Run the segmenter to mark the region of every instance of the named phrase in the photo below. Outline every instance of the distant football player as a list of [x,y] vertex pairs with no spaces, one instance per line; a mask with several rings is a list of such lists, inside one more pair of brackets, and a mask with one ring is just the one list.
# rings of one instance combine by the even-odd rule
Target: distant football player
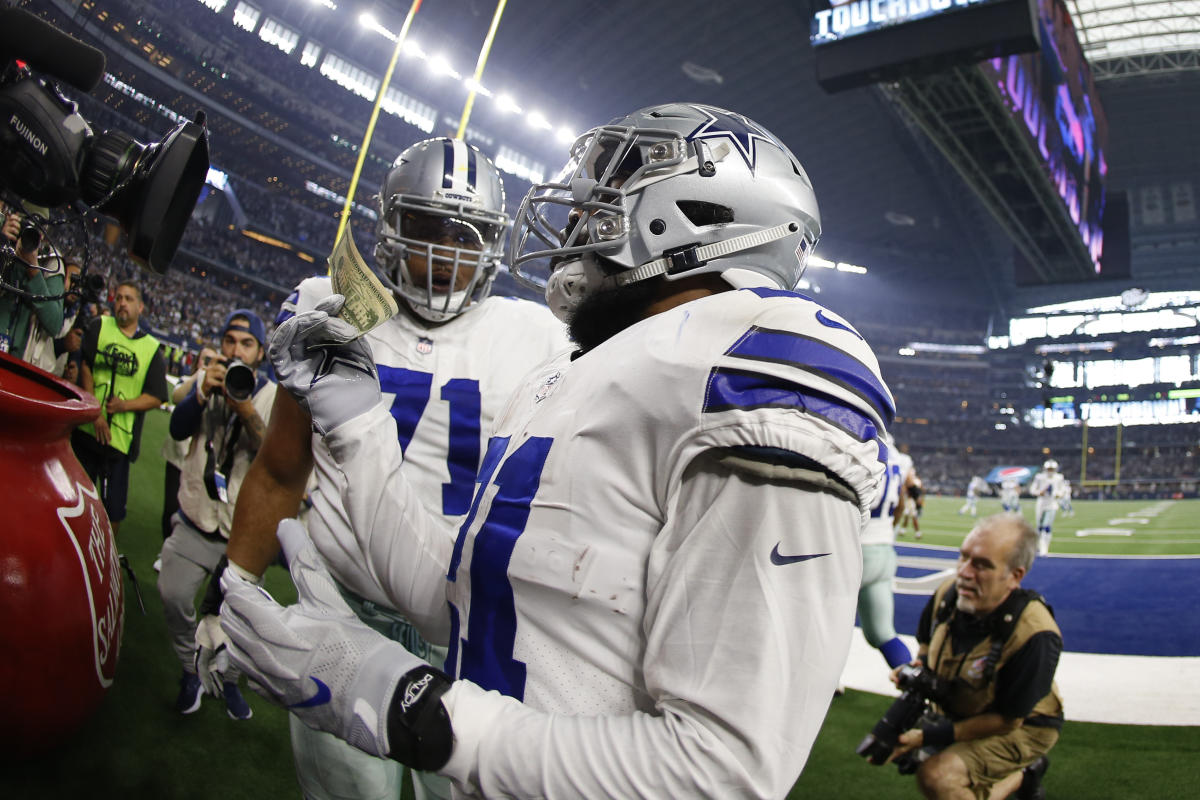
[[892,445],[889,435],[889,457],[883,493],[870,511],[870,518],[862,530],[863,575],[858,597],[858,612],[864,636],[870,645],[880,650],[891,669],[911,661],[911,652],[895,632],[893,584],[897,566],[893,520],[906,477],[912,469],[912,458]]
[[284,610],[252,584],[227,570],[222,618],[236,660],[267,695],[313,726],[334,732],[364,750],[449,776],[459,794],[472,797],[783,797],[794,784],[818,732],[848,651],[862,569],[859,532],[880,492],[888,448],[881,438],[895,409],[869,346],[846,320],[793,291],[820,230],[816,199],[803,167],[779,140],[741,115],[702,105],[674,104],[644,109],[587,133],[558,181],[532,187],[515,222],[509,264],[528,279],[535,263],[548,265],[547,301],[569,324],[579,350],[529,373],[498,418],[469,511],[456,537],[430,515],[404,474],[393,418],[385,411],[369,346],[337,319],[338,297],[284,323],[271,351],[282,382],[310,414],[342,476],[342,496],[366,576],[432,642],[449,646],[444,673],[357,621],[333,587],[321,558],[296,524],[284,521],[279,533],[302,600]]
[[894,528],[897,535],[904,535],[907,529],[911,524],[915,539],[922,539],[922,534],[920,530],[919,519],[923,510],[924,498],[924,492],[923,483],[910,460],[910,465],[903,478],[903,484],[895,517]]
[[1072,486],[1070,480],[1064,477],[1058,491],[1057,498],[1059,509],[1066,516],[1074,516],[1072,501]]
[[1036,527],[1039,539],[1038,550],[1040,556],[1048,553],[1052,537],[1052,526],[1057,511],[1064,478],[1058,471],[1057,460],[1049,459],[1044,462],[1042,470],[1031,481],[1029,493],[1036,498],[1035,509]]
[[973,517],[977,516],[977,503],[979,495],[987,490],[987,484],[980,476],[976,475],[971,477],[966,490],[966,499],[964,505],[959,509],[958,514],[968,513]]
[[1007,477],[1001,482],[1000,489],[1000,497],[1003,511],[1013,513],[1020,513],[1020,491],[1021,485],[1015,478]]
[[[523,300],[489,296],[500,263],[507,222],[502,181],[494,164],[482,153],[462,141],[434,137],[403,150],[385,178],[380,199],[376,260],[379,277],[395,295],[402,313],[366,334],[380,386],[379,411],[392,422],[385,433],[404,451],[403,478],[416,489],[431,521],[450,539],[468,511],[493,420],[525,372],[568,345],[565,327],[544,306]],[[358,549],[340,494],[344,479],[307,412],[285,393],[280,394],[266,442],[247,478],[235,518],[229,551],[229,560],[252,576],[261,575],[280,550],[274,532],[280,520],[293,515],[314,468],[317,478],[307,522],[310,536],[321,547],[340,591],[360,619],[406,647],[414,655],[440,666],[447,651],[426,641],[396,609],[400,606],[380,591]],[[306,726],[294,715],[289,718],[298,780],[306,800],[399,800],[403,765],[372,757],[331,735]],[[333,291],[328,276],[305,279],[283,306],[278,322],[309,311]],[[418,799],[450,797],[448,781],[435,775],[419,775],[414,786]]]

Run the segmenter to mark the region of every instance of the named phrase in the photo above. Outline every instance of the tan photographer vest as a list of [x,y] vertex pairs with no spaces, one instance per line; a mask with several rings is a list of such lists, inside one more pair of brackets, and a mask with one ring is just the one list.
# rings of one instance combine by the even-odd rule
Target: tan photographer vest
[[[938,710],[956,720],[987,712],[991,708],[995,695],[995,674],[1037,633],[1050,631],[1062,636],[1052,614],[1040,595],[1031,592],[1020,610],[1015,611],[1016,620],[1001,618],[1000,631],[995,630],[968,651],[955,655],[951,649],[950,624],[957,610],[952,605],[948,610],[943,609],[948,591],[955,584],[952,577],[938,589],[934,596],[934,617],[929,646],[928,664],[940,678],[953,682],[948,696]],[[1046,717],[1062,719],[1063,707],[1056,683],[1052,683],[1050,692],[1038,701],[1028,718]],[[1004,627],[1011,627],[1011,632],[1004,638]],[[998,655],[991,652],[999,644]]]

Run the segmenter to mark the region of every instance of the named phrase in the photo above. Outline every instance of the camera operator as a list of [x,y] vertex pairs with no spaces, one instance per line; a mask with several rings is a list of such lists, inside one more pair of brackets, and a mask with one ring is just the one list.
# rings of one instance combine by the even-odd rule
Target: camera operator
[[[63,326],[63,276],[60,269],[40,266],[39,251],[42,239],[41,228],[36,215],[19,213],[16,209],[5,208],[3,225],[4,253],[0,258],[3,280],[0,290],[0,350],[19,357],[42,368],[53,368],[52,358],[42,358],[42,342],[57,334]],[[32,296],[55,298],[35,300],[22,296],[22,292]],[[61,261],[55,262],[61,268]]]
[[981,520],[961,545],[956,577],[940,586],[924,610],[918,627],[919,659],[938,677],[943,687],[935,707],[946,719],[908,730],[900,736],[892,760],[922,746],[937,751],[917,769],[918,786],[926,798],[1043,798],[1040,782],[1048,763],[1046,755],[1058,740],[1063,720],[1063,704],[1053,679],[1062,648],[1061,633],[1045,600],[1035,592],[1019,588],[1037,553],[1038,535],[1021,516],[1001,513]]
[[[171,414],[170,434],[177,442],[192,437],[180,471],[178,509],[173,518],[173,531],[163,544],[158,587],[161,594],[168,631],[183,670],[175,709],[186,715],[198,709],[203,687],[194,660],[197,625],[195,594],[225,553],[237,497],[244,477],[263,440],[277,386],[257,369],[265,354],[266,331],[262,320],[249,309],[238,309],[229,314],[224,325],[219,358],[198,371],[192,387]],[[248,720],[253,714],[238,688],[236,668],[217,668],[209,693],[223,694],[229,717]]]
[[82,268],[76,259],[68,258],[63,264],[63,324],[51,343],[53,362],[53,366],[46,368],[56,375],[64,376],[67,363],[81,348],[84,330],[87,320],[81,312],[83,304],[79,283]]
[[95,396],[101,405],[101,413],[95,422],[82,425],[73,432],[72,445],[79,460],[100,491],[115,534],[125,516],[130,463],[137,458],[144,412],[166,402],[168,395],[165,362],[160,353],[158,340],[139,328],[140,315],[145,309],[138,284],[126,281],[117,285],[113,303],[114,316],[95,316],[88,324],[82,343],[81,387]]

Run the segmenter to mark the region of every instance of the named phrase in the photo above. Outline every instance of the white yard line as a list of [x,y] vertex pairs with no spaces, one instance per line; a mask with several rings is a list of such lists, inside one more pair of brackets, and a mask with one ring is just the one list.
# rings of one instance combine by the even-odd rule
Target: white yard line
[[[1200,726],[1200,657],[1166,657],[1111,655],[1067,652],[1062,655],[1056,676],[1068,720],[1123,724]],[[848,688],[893,696],[898,693],[888,678],[889,671],[881,653],[867,644],[860,629],[856,628],[847,664],[842,676],[842,684]],[[915,637],[901,636],[912,652],[916,651]]]

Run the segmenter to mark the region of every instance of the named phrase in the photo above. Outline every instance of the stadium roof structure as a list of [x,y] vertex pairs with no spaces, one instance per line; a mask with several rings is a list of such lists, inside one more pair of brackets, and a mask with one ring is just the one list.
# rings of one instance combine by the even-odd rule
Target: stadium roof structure
[[[740,112],[766,127],[791,147],[810,174],[820,199],[824,231],[817,253],[829,260],[867,266],[867,276],[817,271],[816,279],[851,283],[879,296],[916,291],[990,312],[1020,313],[1026,307],[1108,294],[1136,285],[1155,291],[1200,289],[1200,227],[1194,205],[1200,186],[1200,105],[1200,66],[1196,59],[1200,0],[1153,1],[1067,0],[1094,72],[1109,125],[1108,189],[1130,193],[1133,278],[1120,286],[1080,283],[1017,289],[1013,281],[1013,243],[946,160],[876,86],[827,95],[817,84],[808,24],[819,0],[766,0],[740,5],[662,0],[525,0],[507,5],[494,41],[482,83],[521,96],[522,104],[580,132],[641,107],[672,101],[703,102]],[[385,72],[393,44],[359,25],[359,13],[370,10],[384,28],[398,31],[410,4],[404,0],[341,0],[327,5],[306,0],[228,0],[217,18],[206,0],[168,0],[145,9],[187,27],[189,35],[211,41],[215,51],[237,51],[234,9],[243,1],[295,31],[379,77]],[[493,0],[426,0],[415,17],[409,36],[432,52],[444,52],[460,72],[468,75],[492,23]],[[566,159],[567,145],[481,97],[476,102],[467,136],[493,155],[506,145],[554,169]],[[392,85],[437,110],[435,135],[453,135],[467,95],[462,85],[402,59]],[[394,119],[381,135],[400,147],[430,135]],[[52,6],[71,14],[75,7],[62,0],[32,0],[31,7]],[[506,178],[510,195],[521,195],[528,184]]]
[[1070,0],[1069,5],[1081,42],[1098,79],[1151,72],[1196,69],[1200,64],[1200,0]]

